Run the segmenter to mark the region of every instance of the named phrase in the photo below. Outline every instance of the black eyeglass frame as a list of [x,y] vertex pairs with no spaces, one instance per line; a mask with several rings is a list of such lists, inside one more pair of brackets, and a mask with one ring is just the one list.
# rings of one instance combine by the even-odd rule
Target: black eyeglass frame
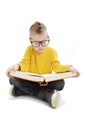
[[[43,46],[47,46],[49,44],[50,40],[49,38],[49,40],[37,41],[30,41],[30,43],[31,43],[33,47],[39,47],[41,43],[42,47]],[[40,43],[36,46],[33,45],[33,42],[37,42]],[[42,44],[44,41],[48,41],[49,42],[45,45]]]

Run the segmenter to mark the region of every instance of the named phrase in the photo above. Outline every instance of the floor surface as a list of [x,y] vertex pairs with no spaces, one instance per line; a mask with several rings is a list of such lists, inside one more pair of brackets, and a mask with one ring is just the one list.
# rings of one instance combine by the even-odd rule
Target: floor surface
[[10,84],[9,86],[8,78],[5,76],[2,77],[0,88],[0,123],[0,129],[5,130],[9,129],[10,130],[29,130],[27,129],[34,130],[34,129],[41,130],[47,129],[52,130],[53,129],[66,130],[86,130],[86,101],[85,87],[86,87],[84,83],[84,76],[81,75],[79,78],[74,78],[66,79],[65,82],[66,82],[64,90],[60,91],[59,94],[58,103],[58,107],[54,109],[49,106],[48,104],[33,98],[29,97],[22,97],[24,96],[18,97],[16,98],[10,95],[9,94]]

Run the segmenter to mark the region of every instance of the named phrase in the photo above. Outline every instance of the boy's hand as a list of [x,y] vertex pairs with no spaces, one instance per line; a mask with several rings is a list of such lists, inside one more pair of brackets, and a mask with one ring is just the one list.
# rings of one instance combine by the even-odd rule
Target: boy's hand
[[8,77],[12,77],[9,75],[10,71],[16,71],[20,69],[20,68],[19,64],[16,64],[12,66],[7,69],[6,74]]
[[69,71],[74,72],[78,73],[77,74],[77,75],[73,77],[79,77],[80,76],[80,72],[75,68],[72,66],[70,66],[69,69]]

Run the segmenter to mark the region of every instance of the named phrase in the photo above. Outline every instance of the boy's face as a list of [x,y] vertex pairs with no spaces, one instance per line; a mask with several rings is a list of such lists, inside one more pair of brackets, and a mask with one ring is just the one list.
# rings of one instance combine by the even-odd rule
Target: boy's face
[[49,40],[48,42],[49,38],[50,37],[46,34],[48,33],[38,34],[34,33],[36,34],[31,35],[31,37],[29,38],[31,42],[33,47],[38,53],[42,53],[45,49],[47,44],[48,44]]

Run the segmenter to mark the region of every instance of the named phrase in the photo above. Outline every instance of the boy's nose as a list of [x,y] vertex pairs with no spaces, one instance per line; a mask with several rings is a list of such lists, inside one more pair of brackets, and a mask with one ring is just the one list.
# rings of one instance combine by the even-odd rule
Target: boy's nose
[[40,42],[39,46],[42,47],[42,44]]

